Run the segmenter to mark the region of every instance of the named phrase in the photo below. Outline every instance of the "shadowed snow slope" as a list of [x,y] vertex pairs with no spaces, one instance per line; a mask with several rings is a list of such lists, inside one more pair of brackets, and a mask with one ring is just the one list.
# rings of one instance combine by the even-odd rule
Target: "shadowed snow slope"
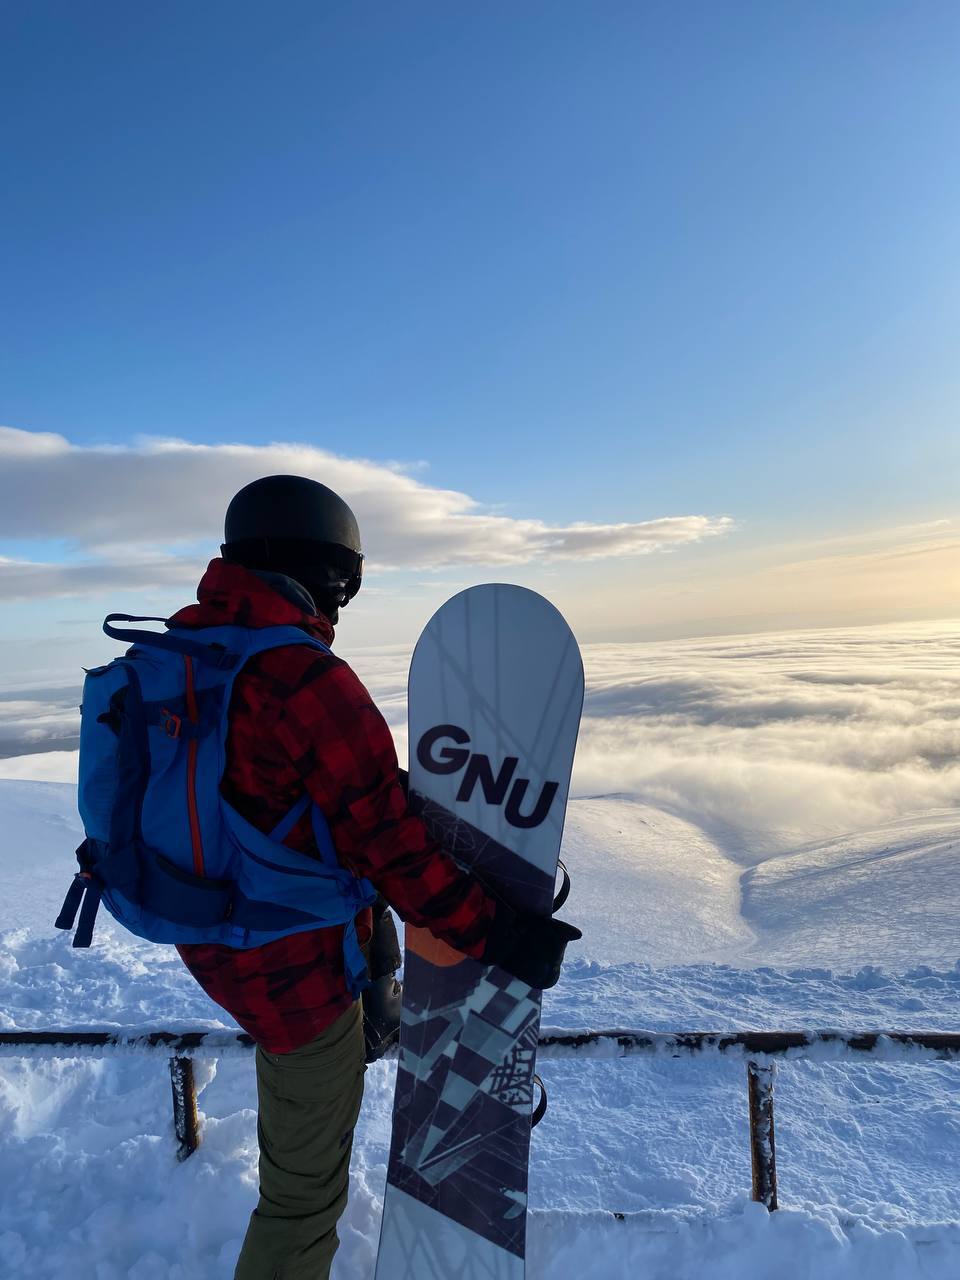
[[586,936],[578,951],[598,960],[617,962],[641,960],[662,964],[721,958],[748,947],[754,938],[740,916],[740,869],[716,844],[690,821],[622,796],[602,796],[570,800],[564,834],[563,855],[572,875],[573,893],[562,914],[580,927]]
[[769,860],[743,875],[743,913],[759,937],[754,951],[766,961],[779,964],[814,963],[845,966],[882,961],[889,964],[934,963],[960,955],[960,810],[951,809],[889,824],[877,830],[836,839]]
[[951,964],[960,954],[960,809],[944,810],[774,856],[745,872],[712,836],[687,820],[620,795],[570,801],[563,853],[573,876],[573,892],[564,913],[586,934],[578,953],[604,962],[645,961],[657,965],[717,961],[749,965],[829,966],[856,970],[865,965]]

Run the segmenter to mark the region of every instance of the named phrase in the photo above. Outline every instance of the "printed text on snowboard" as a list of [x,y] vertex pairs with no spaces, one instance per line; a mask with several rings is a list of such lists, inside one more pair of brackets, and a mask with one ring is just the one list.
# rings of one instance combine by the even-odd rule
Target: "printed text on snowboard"
[[[527,778],[513,778],[519,762],[519,757],[506,756],[495,775],[488,755],[468,750],[471,736],[463,729],[453,724],[440,724],[426,731],[417,745],[417,759],[424,769],[438,775],[453,774],[463,769],[464,773],[456,798],[457,802],[469,802],[478,782],[488,805],[505,806],[504,815],[508,823],[517,828],[531,828],[539,826],[546,819],[559,787],[557,782],[545,781],[533,811],[523,815],[521,808],[530,784]],[[439,745],[444,738],[457,745]]]

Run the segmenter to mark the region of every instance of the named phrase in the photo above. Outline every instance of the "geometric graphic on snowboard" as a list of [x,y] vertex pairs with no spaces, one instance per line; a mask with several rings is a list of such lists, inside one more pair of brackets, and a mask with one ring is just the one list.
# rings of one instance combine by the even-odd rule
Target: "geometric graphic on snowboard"
[[[500,969],[466,958],[422,930],[407,926],[403,1010],[390,1158],[376,1277],[387,1280],[523,1280],[529,1143],[541,994]],[[447,603],[432,618],[415,649],[409,681],[410,803],[445,850],[513,905],[550,914],[564,817],[583,694],[582,664],[576,642],[560,613],[542,597],[522,588],[498,584],[467,589]]]

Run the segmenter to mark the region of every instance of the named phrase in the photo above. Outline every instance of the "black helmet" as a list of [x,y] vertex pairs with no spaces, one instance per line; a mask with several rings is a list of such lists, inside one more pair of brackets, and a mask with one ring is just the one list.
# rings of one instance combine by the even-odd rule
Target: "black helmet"
[[322,584],[335,590],[341,606],[354,597],[361,586],[363,558],[358,523],[348,504],[329,488],[311,478],[289,475],[277,475],[260,478],[241,489],[230,502],[225,519],[225,540],[221,550],[225,559],[251,568],[285,572],[312,587]]

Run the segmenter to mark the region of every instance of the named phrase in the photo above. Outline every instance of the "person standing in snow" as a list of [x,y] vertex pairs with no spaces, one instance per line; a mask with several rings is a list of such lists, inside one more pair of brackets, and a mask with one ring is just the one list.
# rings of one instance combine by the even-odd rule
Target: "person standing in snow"
[[[197,981],[256,1041],[260,1194],[236,1265],[235,1280],[326,1280],[338,1243],[336,1225],[346,1205],[352,1138],[361,1102],[365,1064],[388,1040],[399,1016],[399,950],[387,907],[470,957],[498,964],[535,987],[545,983],[573,932],[560,922],[516,913],[446,856],[407,807],[391,732],[360,681],[344,660],[311,647],[294,645],[265,651],[249,661],[236,680],[230,705],[226,768],[220,786],[225,799],[258,829],[269,834],[306,794],[324,814],[339,862],[377,888],[382,898],[355,921],[373,981],[364,993],[367,1016],[366,1053],[363,1007],[350,993],[344,967],[344,925],[295,933],[245,951],[220,944],[179,945],[178,952]],[[270,476],[249,484],[236,495],[227,510],[222,558],[212,560],[198,586],[197,601],[168,620],[174,628],[294,626],[330,645],[340,612],[361,586],[363,558],[358,524],[347,503],[319,482],[300,476]],[[304,854],[319,856],[308,809],[284,838],[284,844]]]

